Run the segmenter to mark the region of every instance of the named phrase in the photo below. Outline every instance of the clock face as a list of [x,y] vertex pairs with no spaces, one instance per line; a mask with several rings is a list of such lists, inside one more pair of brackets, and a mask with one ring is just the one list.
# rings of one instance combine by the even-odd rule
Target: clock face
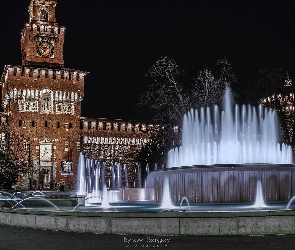
[[54,52],[54,48],[53,44],[47,41],[42,41],[37,44],[37,52],[41,57],[48,58],[53,56]]

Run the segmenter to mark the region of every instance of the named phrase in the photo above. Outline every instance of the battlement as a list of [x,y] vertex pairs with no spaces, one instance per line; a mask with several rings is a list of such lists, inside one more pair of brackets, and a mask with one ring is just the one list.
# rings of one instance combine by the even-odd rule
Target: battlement
[[20,66],[5,66],[3,74],[12,77],[12,76],[17,77],[28,77],[44,79],[48,78],[50,79],[61,80],[80,81],[84,82],[84,78],[87,74],[87,72],[75,70],[73,69],[64,69],[66,68],[58,69],[39,68]]
[[152,131],[155,126],[156,125],[149,125],[136,122],[128,121],[124,121],[120,119],[113,120],[105,118],[89,118],[81,117],[80,120],[80,127],[81,131],[85,134],[92,133],[90,134],[95,134],[96,131],[101,133],[102,131],[108,132],[129,133],[147,133],[151,131]]
[[61,34],[64,34],[66,29],[64,26],[58,27],[58,24],[56,23],[52,24],[34,23],[26,23],[23,32],[27,31],[28,32],[32,32],[37,33],[42,35],[51,36],[57,36]]

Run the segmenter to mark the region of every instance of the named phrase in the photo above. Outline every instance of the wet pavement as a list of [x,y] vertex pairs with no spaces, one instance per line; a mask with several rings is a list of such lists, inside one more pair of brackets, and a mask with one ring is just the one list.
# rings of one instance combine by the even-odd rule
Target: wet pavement
[[2,225],[0,225],[0,250],[25,250],[29,249],[56,250],[65,250],[69,249],[76,250],[93,250],[91,249],[104,250],[131,249],[135,250],[140,249],[156,249],[177,250],[181,249],[186,250],[190,249],[199,250],[211,250],[220,249],[224,250],[231,249],[247,250],[250,249],[255,250],[285,249],[283,250],[295,249],[295,235],[256,236],[220,237],[179,236],[157,236],[135,235],[118,235],[81,233],[77,233],[58,231],[43,230]]

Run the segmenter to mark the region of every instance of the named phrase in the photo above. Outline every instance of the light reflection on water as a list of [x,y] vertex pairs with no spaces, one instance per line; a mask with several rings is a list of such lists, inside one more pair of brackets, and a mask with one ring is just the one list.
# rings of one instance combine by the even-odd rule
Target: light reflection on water
[[[256,202],[240,203],[196,203],[184,204],[180,207],[180,203],[172,203],[170,208],[163,208],[161,203],[150,201],[128,201],[110,202],[107,208],[100,203],[89,203],[84,206],[73,206],[55,205],[54,200],[64,201],[68,201],[70,197],[62,199],[55,199],[58,198],[54,196],[42,197],[37,197],[33,196],[22,199],[8,193],[0,192],[0,207],[11,209],[34,210],[44,210],[62,212],[62,211],[71,212],[72,210],[75,212],[131,212],[138,213],[174,211],[177,212],[189,212],[201,212],[251,212],[289,210],[295,210],[295,202],[279,202],[266,203],[262,206],[254,206]],[[259,185],[256,186],[259,190]],[[295,200],[295,197],[290,200]],[[72,200],[75,197],[71,197]],[[262,192],[257,192],[258,194]],[[288,209],[286,209],[288,204]]]
[[[173,209],[163,209],[159,203],[151,203],[129,202],[124,202],[122,203],[110,203],[110,208],[104,208],[99,204],[89,204],[86,206],[78,206],[73,212],[135,212],[139,213],[154,212],[165,212],[169,211],[182,212],[190,213],[188,206],[182,205],[179,211],[179,204],[173,204],[175,205]],[[264,207],[259,207],[255,208],[252,204],[247,203],[243,204],[190,204],[191,212],[252,212],[275,211],[281,210],[285,210],[288,202],[282,202],[278,203],[274,203],[268,204]],[[31,207],[21,208],[19,209],[38,210],[55,210],[51,207],[47,207]],[[65,211],[69,212],[72,211],[73,207],[66,207],[60,206],[58,211]],[[295,203],[290,208],[291,210],[295,210]]]

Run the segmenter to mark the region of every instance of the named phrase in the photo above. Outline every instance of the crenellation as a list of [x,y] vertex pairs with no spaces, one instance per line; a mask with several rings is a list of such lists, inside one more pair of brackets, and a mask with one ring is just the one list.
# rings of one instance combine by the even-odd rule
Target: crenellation
[[100,131],[109,131],[120,132],[137,133],[141,132],[145,133],[151,131],[153,125],[148,125],[139,123],[122,121],[123,120],[112,120],[104,118],[98,118],[94,119],[88,118],[81,118],[81,129],[86,132],[89,131],[89,132]]
[[24,75],[22,76],[29,77],[30,77],[30,69],[26,67],[24,67],[24,71],[23,69]]
[[64,34],[66,29],[64,26],[61,26],[60,29],[60,34]]
[[47,73],[46,75],[47,71],[48,70],[42,69],[40,71],[40,76],[46,78],[46,77]]
[[[7,66],[4,70],[4,74],[6,71],[6,75],[13,81],[17,79],[20,80],[23,78],[33,78],[32,80],[40,79],[63,80],[63,84],[70,84],[72,89],[72,85],[77,83],[77,81],[82,82],[83,84],[84,77],[87,73],[86,72],[78,71],[70,69],[56,69],[40,68],[36,68],[24,66],[20,66],[16,65],[17,66]],[[6,80],[2,80],[7,82],[7,78]]]
[[34,22],[32,25],[33,31],[35,33],[37,33],[37,26]]
[[33,73],[32,77],[35,78],[35,79],[39,77],[39,69],[33,69]]
[[77,71],[73,71],[72,74],[72,78],[75,82],[77,79]]
[[83,136],[82,140],[84,144],[95,144],[99,145],[101,144],[120,145],[138,145],[142,146],[148,143],[151,140],[148,138],[141,138],[123,137],[125,136],[121,137],[123,135],[119,134],[117,134],[119,135],[114,137],[104,136],[86,136],[88,135]]
[[60,80],[61,78],[61,74],[60,70],[56,70],[55,72],[56,80]]
[[[9,121],[9,130],[13,132],[12,142],[19,141],[26,145],[24,152],[26,155],[30,144],[31,154],[34,159],[32,163],[35,173],[24,177],[31,188],[52,188],[55,183],[61,183],[73,186],[77,168],[79,152],[94,153],[99,160],[129,162],[135,154],[150,138],[150,125],[142,124],[137,122],[99,118],[81,118],[81,102],[84,96],[84,78],[89,72],[64,68],[63,51],[65,27],[59,27],[55,19],[55,4],[48,0],[32,0],[29,10],[30,16],[30,22],[24,26],[21,36],[21,42],[22,64],[13,66],[9,65],[5,66],[1,79],[2,89],[2,105]],[[63,172],[63,162],[71,162],[74,166],[71,172]],[[43,8],[47,3],[50,9]],[[46,171],[47,178],[43,177]],[[0,132],[0,141],[2,136]]]

